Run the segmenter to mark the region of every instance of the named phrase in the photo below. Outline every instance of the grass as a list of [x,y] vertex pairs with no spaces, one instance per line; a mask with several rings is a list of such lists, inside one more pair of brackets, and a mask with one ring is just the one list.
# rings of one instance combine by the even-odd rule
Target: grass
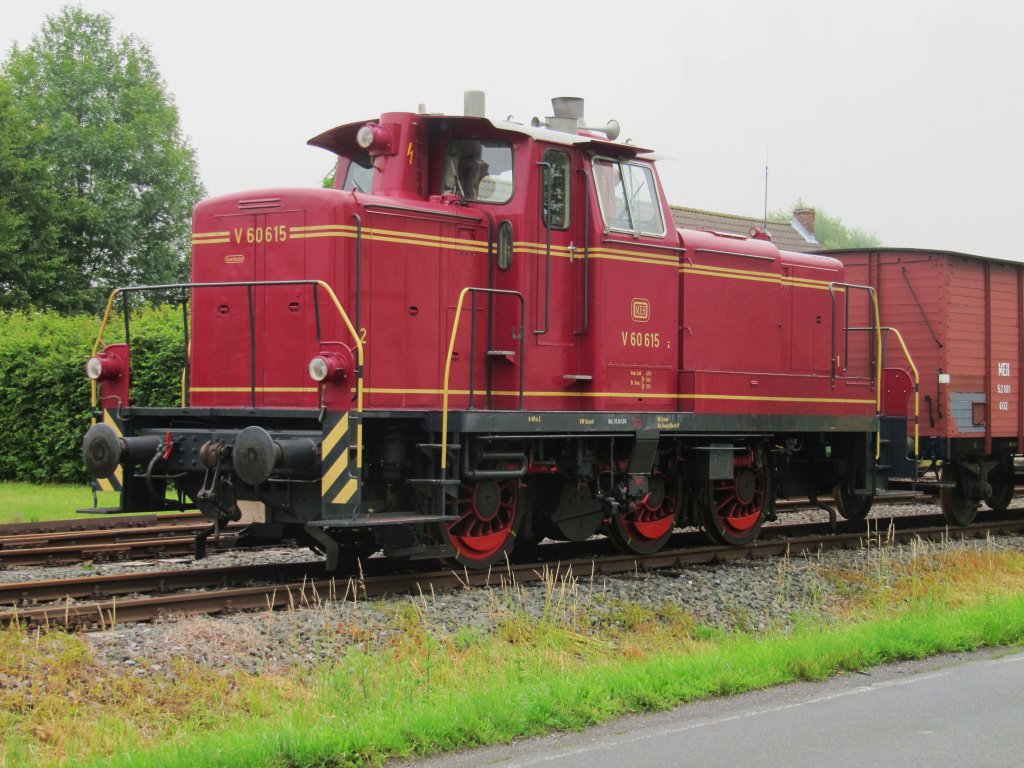
[[[39,522],[94,515],[77,515],[75,510],[93,507],[92,491],[87,483],[76,485],[39,485],[16,482],[0,481],[0,524],[8,523]],[[97,507],[115,506],[119,505],[119,494],[112,492],[99,492]]]
[[889,661],[1024,642],[1024,553],[994,549],[937,551],[921,544],[906,561],[883,548],[873,552],[867,569],[830,574],[849,595],[841,610],[809,617],[796,626],[758,632],[705,627],[674,605],[647,607],[613,600],[600,611],[578,598],[573,580],[549,575],[544,610],[539,616],[527,615],[514,585],[493,600],[494,633],[465,629],[449,634],[434,633],[425,618],[426,597],[397,604],[388,641],[375,648],[356,626],[329,624],[322,639],[342,649],[332,664],[291,674],[220,673],[178,658],[169,669],[136,673],[95,661],[80,637],[13,628],[0,633],[0,765],[218,766],[375,766],[394,756],[424,754],[563,729],[579,729],[624,713],[663,709],[704,697],[735,693],[798,680],[815,680]]

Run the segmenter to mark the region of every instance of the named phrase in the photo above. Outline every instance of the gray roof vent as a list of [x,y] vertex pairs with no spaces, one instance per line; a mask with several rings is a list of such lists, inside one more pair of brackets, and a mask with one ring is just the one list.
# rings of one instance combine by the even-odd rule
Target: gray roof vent
[[611,120],[604,127],[587,126],[584,121],[584,99],[577,97],[556,97],[551,100],[554,115],[542,120],[535,116],[530,123],[534,127],[546,127],[552,130],[571,134],[592,133],[602,133],[612,142],[620,135],[620,126],[617,121]]

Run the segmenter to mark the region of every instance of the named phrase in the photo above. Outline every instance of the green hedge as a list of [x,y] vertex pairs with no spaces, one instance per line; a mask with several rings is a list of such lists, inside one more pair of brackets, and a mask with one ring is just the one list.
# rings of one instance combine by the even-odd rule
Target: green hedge
[[[81,459],[81,441],[90,421],[90,388],[83,367],[92,350],[100,320],[91,315],[61,316],[52,313],[0,314],[0,479],[32,482],[85,482],[87,478]],[[182,324],[180,308],[170,307],[133,309],[131,317],[132,351],[132,402],[140,405],[169,406],[179,403],[182,365]],[[108,344],[124,340],[124,317],[113,318],[104,339]]]

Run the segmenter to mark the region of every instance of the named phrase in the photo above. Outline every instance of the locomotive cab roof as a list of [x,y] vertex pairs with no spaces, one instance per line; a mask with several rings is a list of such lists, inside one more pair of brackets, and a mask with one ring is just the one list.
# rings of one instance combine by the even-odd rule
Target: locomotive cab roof
[[472,136],[481,135],[513,141],[526,137],[538,141],[554,144],[577,147],[584,151],[608,155],[634,157],[650,154],[651,150],[634,145],[616,142],[592,130],[584,130],[578,133],[563,132],[542,126],[534,126],[505,121],[493,121],[484,117],[406,113],[389,113],[378,119],[359,121],[338,126],[309,139],[307,144],[328,150],[338,155],[349,155],[361,149],[357,139],[360,130],[366,125],[384,125],[394,122],[427,121],[428,127],[447,128],[453,136]]

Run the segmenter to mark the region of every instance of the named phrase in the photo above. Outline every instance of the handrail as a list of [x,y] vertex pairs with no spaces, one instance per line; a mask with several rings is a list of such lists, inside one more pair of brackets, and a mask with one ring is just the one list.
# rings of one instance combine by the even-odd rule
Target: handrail
[[[363,343],[332,287],[324,281],[310,279],[305,280],[225,282],[164,284],[147,286],[120,287],[113,289],[108,299],[97,337],[92,349],[92,356],[96,356],[103,344],[103,335],[109,322],[114,302],[119,294],[133,292],[181,290],[193,290],[199,288],[220,288],[243,287],[250,291],[256,287],[265,287],[307,285],[315,288],[322,288],[333,303],[355,343],[356,349],[356,412],[361,415],[363,408],[363,377],[364,355]],[[357,428],[357,466],[362,466],[362,457],[361,422]],[[94,409],[98,403],[98,386],[96,380],[91,380],[91,404]]]
[[[546,335],[550,329],[550,300],[551,278],[551,233],[552,227],[551,200],[554,172],[552,163],[544,161],[536,163],[538,167],[547,168],[546,185],[542,192],[542,217],[546,232],[545,255],[545,315],[544,328],[532,330],[535,335]],[[545,174],[541,174],[541,182],[544,186]]]
[[869,293],[874,323],[871,328],[855,328],[845,327],[843,331],[864,330],[875,333],[875,374],[876,396],[876,415],[881,412],[881,394],[882,342],[879,310],[876,293],[873,287],[848,283],[830,282],[829,289],[832,305],[832,377],[836,378],[835,334],[836,330],[835,313],[835,289],[839,288],[847,292],[851,289],[865,290]]
[[[460,293],[453,322],[453,326],[446,357],[442,396],[442,427],[440,467],[443,472],[447,467],[448,407],[449,394],[450,372],[464,301],[467,294],[473,294],[480,293],[515,296],[520,302],[520,321],[519,344],[520,348],[519,371],[520,384],[519,391],[519,407],[522,408],[523,400],[524,355],[525,343],[525,301],[521,292],[508,290],[467,286]],[[472,370],[474,362],[471,355],[470,365]]]
[[910,353],[899,330],[893,327],[883,327],[879,330],[894,334],[898,341],[902,349],[904,356],[910,367],[913,375],[914,385],[914,456],[919,457],[919,373]]
[[[831,352],[831,361],[832,375],[833,381],[837,375],[836,366],[835,342],[836,324],[836,288],[840,289],[848,294],[851,289],[868,291],[873,315],[873,328],[865,330],[874,330],[875,338],[875,395],[876,416],[881,414],[882,381],[882,339],[879,309],[875,287],[841,282],[829,282],[829,289],[832,305]],[[876,433],[876,445],[875,460],[879,459],[881,454],[881,430]],[[844,323],[845,336],[851,329]],[[849,302],[847,302],[846,311],[848,317],[849,307]]]
[[583,320],[582,329],[574,331],[574,336],[582,336],[587,334],[589,329],[589,285],[590,216],[589,178],[585,169],[581,168],[576,171],[581,174],[584,184],[583,198],[584,202],[584,216],[583,275],[582,279],[583,285]]

